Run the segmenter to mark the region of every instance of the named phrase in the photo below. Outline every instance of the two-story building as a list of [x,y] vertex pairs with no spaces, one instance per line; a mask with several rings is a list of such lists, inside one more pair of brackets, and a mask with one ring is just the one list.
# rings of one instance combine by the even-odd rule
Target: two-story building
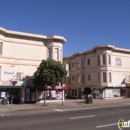
[[72,97],[81,98],[82,93],[84,90],[84,88],[90,88],[92,91],[93,96],[96,98],[103,98],[124,97],[130,97],[130,91],[129,87],[130,83],[130,64],[129,66],[130,58],[130,50],[121,48],[118,48],[112,45],[99,45],[90,50],[84,52],[80,52],[76,53],[71,56],[63,58],[63,62],[69,64],[69,76],[66,80],[67,88],[67,94]]
[[36,99],[36,91],[32,83],[32,80],[27,77],[31,77],[36,70],[42,60],[48,58],[63,62],[62,61],[63,45],[66,41],[65,37],[59,36],[46,36],[34,34],[20,32],[7,30],[1,27],[0,28],[0,98],[7,96],[13,96],[13,102],[19,103],[20,102],[22,103],[30,101],[35,101]]

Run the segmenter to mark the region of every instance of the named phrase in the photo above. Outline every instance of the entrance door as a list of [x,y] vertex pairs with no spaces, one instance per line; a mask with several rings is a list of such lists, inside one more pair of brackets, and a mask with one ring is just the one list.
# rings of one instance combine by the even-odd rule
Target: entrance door
[[13,102],[11,103],[16,104],[20,104],[20,89],[18,88],[12,88],[11,91],[12,99],[13,97]]

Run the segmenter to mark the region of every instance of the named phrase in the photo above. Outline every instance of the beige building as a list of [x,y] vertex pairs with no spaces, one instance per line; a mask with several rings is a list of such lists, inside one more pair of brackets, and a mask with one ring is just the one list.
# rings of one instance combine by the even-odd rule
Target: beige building
[[[46,36],[34,34],[25,33],[21,32],[11,31],[0,27],[0,98],[4,97],[5,96],[11,95],[15,96],[13,98],[17,97],[21,97],[19,100],[24,103],[26,96],[24,99],[25,86],[31,86],[31,83],[29,82],[25,84],[24,79],[27,79],[28,76],[32,76],[34,72],[35,72],[41,61],[41,60],[49,58],[57,60],[62,62],[63,45],[66,41],[67,40],[63,37],[59,36]],[[36,94],[32,94],[32,100],[34,100]],[[26,100],[30,100],[28,99],[26,99]]]
[[96,98],[104,98],[125,97],[130,97],[130,91],[129,87],[130,79],[130,64],[129,66],[130,58],[130,50],[121,48],[118,48],[112,45],[99,45],[90,50],[84,52],[80,52],[76,53],[71,56],[63,58],[63,62],[69,64],[69,76],[66,80],[67,88],[67,94],[74,97],[79,98],[81,98],[84,88],[90,88],[95,99]]

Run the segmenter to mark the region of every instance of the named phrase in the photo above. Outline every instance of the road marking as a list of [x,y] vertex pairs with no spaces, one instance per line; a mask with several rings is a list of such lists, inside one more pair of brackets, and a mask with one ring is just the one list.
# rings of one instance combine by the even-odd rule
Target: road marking
[[114,124],[110,124],[98,126],[95,128],[100,128],[107,127],[111,126],[118,125],[118,123],[112,123]]
[[116,105],[108,106],[94,107],[85,108],[71,109],[54,109],[54,110],[62,112],[68,111],[72,111],[83,110],[88,110],[93,109],[106,108],[117,107],[122,106],[126,106],[130,105],[130,104],[124,104],[120,105]]
[[55,109],[53,110],[58,111],[63,112],[63,111],[59,109]]
[[91,117],[95,117],[95,115],[90,115],[88,116],[75,117],[71,117],[70,119],[74,119],[85,118]]
[[12,115],[10,114],[1,114],[1,116]]

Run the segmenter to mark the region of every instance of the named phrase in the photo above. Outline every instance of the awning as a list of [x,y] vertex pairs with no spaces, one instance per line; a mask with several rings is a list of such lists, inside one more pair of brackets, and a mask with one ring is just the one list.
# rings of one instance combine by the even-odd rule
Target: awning
[[0,88],[22,88],[24,86],[0,86]]
[[125,82],[126,86],[130,86],[130,82],[126,82],[126,84]]

